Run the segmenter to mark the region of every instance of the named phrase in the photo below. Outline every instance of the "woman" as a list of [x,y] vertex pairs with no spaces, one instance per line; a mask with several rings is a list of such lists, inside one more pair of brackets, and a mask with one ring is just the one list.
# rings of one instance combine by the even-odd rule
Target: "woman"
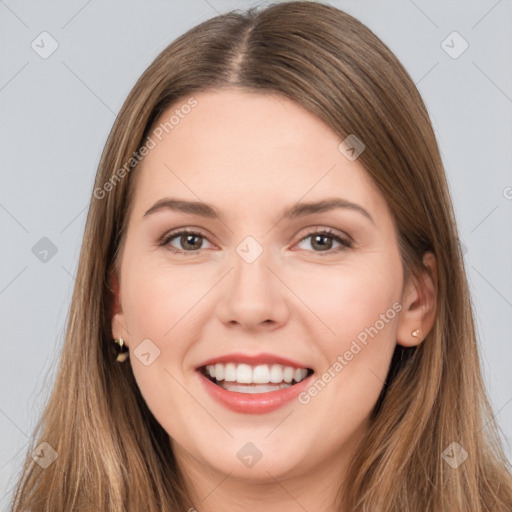
[[512,509],[512,481],[482,382],[469,294],[451,202],[441,159],[426,108],[412,80],[390,50],[363,24],[333,7],[316,3],[291,2],[257,11],[220,15],[186,32],[160,54],[135,85],[116,120],[103,153],[91,199],[64,348],[55,387],[43,415],[15,495],[14,511],[172,511],[263,510],[500,512]]

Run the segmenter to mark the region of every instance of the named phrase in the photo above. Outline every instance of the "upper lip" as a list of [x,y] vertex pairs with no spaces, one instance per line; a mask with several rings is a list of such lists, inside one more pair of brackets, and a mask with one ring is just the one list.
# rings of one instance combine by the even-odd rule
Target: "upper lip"
[[208,365],[213,365],[217,363],[244,363],[253,366],[265,364],[280,364],[284,366],[290,366],[296,368],[301,368],[312,369],[307,365],[302,363],[288,358],[273,354],[267,353],[262,353],[254,355],[239,353],[228,354],[214,357],[204,361],[195,367],[196,370]]

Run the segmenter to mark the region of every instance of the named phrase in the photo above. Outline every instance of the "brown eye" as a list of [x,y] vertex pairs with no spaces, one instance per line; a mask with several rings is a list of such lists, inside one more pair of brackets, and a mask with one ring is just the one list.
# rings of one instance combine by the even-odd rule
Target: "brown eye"
[[[193,254],[199,252],[199,250],[203,249],[202,245],[206,238],[200,233],[194,231],[182,230],[181,231],[172,233],[163,240],[161,245],[168,246],[172,253]],[[170,243],[175,241],[178,243],[178,248]]]
[[[329,230],[323,230],[321,231],[316,231],[309,234],[301,239],[301,243],[308,239],[311,239],[310,246],[314,248],[314,252],[323,252],[330,253],[342,251],[352,247],[352,243],[346,239]],[[333,250],[333,244],[338,242],[339,246]]]

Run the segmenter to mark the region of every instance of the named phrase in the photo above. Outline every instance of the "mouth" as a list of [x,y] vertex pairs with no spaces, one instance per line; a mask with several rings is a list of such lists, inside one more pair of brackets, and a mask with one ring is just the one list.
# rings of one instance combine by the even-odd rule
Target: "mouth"
[[211,382],[227,391],[238,393],[251,394],[257,394],[274,392],[291,387],[299,383],[313,374],[315,372],[310,368],[303,368],[274,363],[275,364],[263,364],[253,365],[242,363],[227,362],[223,363],[210,364],[199,367],[198,371]]

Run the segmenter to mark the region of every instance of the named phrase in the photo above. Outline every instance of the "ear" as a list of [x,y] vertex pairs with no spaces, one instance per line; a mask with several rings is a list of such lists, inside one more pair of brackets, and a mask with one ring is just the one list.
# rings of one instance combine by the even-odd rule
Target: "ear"
[[[424,254],[423,260],[424,270],[419,278],[410,276],[404,286],[402,298],[402,303],[403,307],[398,326],[397,333],[397,344],[407,347],[411,347],[417,345],[423,341],[434,324],[436,313],[437,302],[436,298],[437,282],[437,269],[435,255],[429,251]],[[416,335],[411,333],[416,332]]]
[[122,304],[120,298],[120,285],[117,272],[114,272],[111,277],[110,288],[112,293],[111,296],[110,312],[112,335],[114,340],[115,339],[122,337],[126,345],[129,346],[129,341],[128,332],[126,328],[126,322],[122,308]]

